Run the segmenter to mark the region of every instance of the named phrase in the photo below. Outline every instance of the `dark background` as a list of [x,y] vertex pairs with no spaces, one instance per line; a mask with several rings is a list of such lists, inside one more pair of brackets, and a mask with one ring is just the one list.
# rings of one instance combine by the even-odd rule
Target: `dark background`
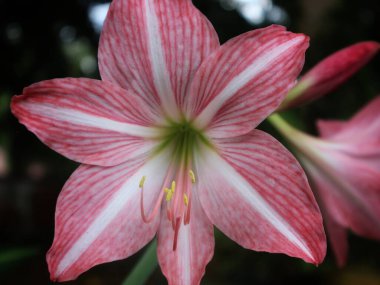
[[[44,255],[53,240],[54,209],[57,196],[65,181],[77,165],[44,146],[35,136],[18,123],[9,111],[9,101],[12,95],[22,93],[23,87],[38,81],[60,77],[82,77],[99,78],[96,57],[99,34],[88,17],[89,8],[104,1],[76,0],[54,1],[50,0],[20,1],[0,0],[0,284],[50,284]],[[202,284],[206,285],[249,284],[263,285],[276,284],[306,284],[365,285],[380,284],[380,269],[376,262],[380,257],[380,243],[351,236],[349,262],[344,269],[337,269],[330,251],[324,263],[317,268],[302,261],[281,255],[254,252],[242,249],[217,231],[215,256],[208,266]],[[278,0],[273,3],[283,9],[284,17],[278,20],[292,31],[307,33],[311,38],[311,45],[307,53],[304,72],[332,52],[359,41],[370,40],[380,41],[380,2],[376,0]],[[343,86],[328,96],[312,104],[292,111],[299,118],[299,122],[313,134],[315,118],[348,118],[364,104],[380,92],[380,60],[378,55],[374,60]],[[222,42],[246,31],[273,23],[274,19],[269,13],[262,23],[253,25],[244,20],[237,11],[216,0],[199,0],[194,2],[214,25]],[[126,260],[97,266],[69,284],[120,284],[139,258],[140,253]],[[167,284],[160,271],[156,270],[146,284]],[[267,129],[265,122],[261,127]]]

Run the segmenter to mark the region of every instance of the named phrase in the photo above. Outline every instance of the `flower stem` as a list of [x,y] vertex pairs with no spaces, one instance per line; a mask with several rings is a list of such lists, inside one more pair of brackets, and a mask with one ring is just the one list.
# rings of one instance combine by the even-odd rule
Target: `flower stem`
[[319,161],[319,158],[316,152],[311,145],[321,144],[322,142],[317,139],[306,134],[300,131],[289,124],[282,116],[276,113],[267,118],[271,124],[291,145],[291,146],[296,152],[301,154],[305,156],[314,161]]
[[282,116],[277,113],[276,113],[267,118],[269,122],[270,122],[273,127],[275,127],[278,132],[295,147],[299,147],[299,137],[307,137],[307,135],[305,135],[289,124]]
[[123,281],[122,285],[143,285],[154,271],[157,267],[158,263],[157,262],[156,247],[157,249],[157,242],[155,239],[147,248],[144,253],[144,254],[140,259],[126,279]]
[[296,86],[289,91],[284,100],[280,106],[277,110],[278,111],[282,111],[287,109],[290,107],[291,107],[295,100],[296,100],[301,96],[303,95],[305,91],[309,88],[311,84],[310,82],[305,80],[303,81],[301,80]]

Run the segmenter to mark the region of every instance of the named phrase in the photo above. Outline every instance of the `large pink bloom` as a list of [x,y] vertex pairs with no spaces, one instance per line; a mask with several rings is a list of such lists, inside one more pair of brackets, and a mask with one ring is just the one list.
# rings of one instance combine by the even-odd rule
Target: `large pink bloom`
[[348,229],[361,236],[380,240],[380,112],[380,97],[378,97],[348,121],[319,121],[317,125],[322,138],[311,137],[291,128],[282,128],[295,147],[306,171],[309,175],[314,190],[317,196],[323,214],[328,235],[339,266],[345,265],[348,251],[347,234]]
[[254,128],[280,104],[288,90],[293,86],[303,64],[308,37],[288,32],[282,27],[275,26],[246,33],[220,46],[216,34],[211,25],[189,0],[113,0],[101,37],[99,52],[99,65],[102,81],[87,79],[60,79],[45,81],[26,88],[22,95],[13,99],[12,110],[22,123],[50,147],[69,158],[82,163],[66,183],[57,203],[55,240],[47,256],[52,280],[70,280],[97,264],[125,258],[142,248],[158,233],[158,256],[161,267],[170,284],[198,284],[214,252],[213,224],[239,244],[250,249],[288,254],[316,264],[321,262],[325,253],[325,240],[320,213],[309,187],[303,171],[293,156],[272,137]]

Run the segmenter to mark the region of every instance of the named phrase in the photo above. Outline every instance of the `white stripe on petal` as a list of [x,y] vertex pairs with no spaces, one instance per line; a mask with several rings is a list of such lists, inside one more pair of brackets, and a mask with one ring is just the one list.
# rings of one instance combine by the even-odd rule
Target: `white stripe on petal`
[[206,164],[208,169],[212,169],[222,174],[233,188],[237,192],[259,213],[285,237],[292,243],[304,252],[308,256],[312,259],[314,258],[310,250],[292,229],[290,225],[285,221],[247,181],[237,171],[218,155],[213,151],[207,151],[209,150],[203,152],[202,163]]
[[153,138],[157,136],[157,130],[153,128],[116,121],[106,118],[90,114],[67,108],[58,108],[54,105],[40,103],[37,108],[33,102],[24,102],[23,104],[26,109],[32,114],[38,115],[42,113],[48,118],[49,118],[63,122],[67,121],[68,123],[73,124],[83,125],[85,127],[91,127],[98,128],[111,131],[115,131],[121,133],[139,137],[149,138]]
[[[161,33],[159,29],[159,25],[154,5],[152,0],[145,0],[146,16],[147,27],[148,37],[147,41],[148,43],[149,55],[151,59],[152,68],[152,72],[154,80],[154,83],[162,104],[162,106],[169,116],[177,117],[177,110],[174,93],[170,82],[168,74],[169,74],[166,64],[165,59],[165,53],[163,50],[163,45],[161,41]],[[176,31],[170,31],[173,33]]]
[[[143,176],[147,177],[143,188],[150,189],[157,187],[161,188],[165,176],[168,170],[170,160],[167,154],[162,154],[155,157],[142,167],[132,176],[130,178],[126,177],[126,182],[118,191],[114,193],[113,197],[88,228],[77,240],[62,259],[57,267],[56,276],[60,276],[63,272],[78,260],[81,256],[103,232],[106,228],[122,210],[125,204],[132,199],[136,199],[136,203],[139,203],[139,184]],[[151,179],[153,177],[156,179]]]
[[304,41],[304,37],[296,37],[291,40],[287,41],[273,49],[269,49],[268,51],[257,58],[232,80],[228,84],[207,106],[201,113],[196,120],[197,121],[196,125],[202,128],[206,126],[212,119],[217,112],[227,100],[231,98],[235,94],[251,80],[256,76],[257,76],[276,60],[280,58],[282,54],[287,52],[291,48],[299,44]]

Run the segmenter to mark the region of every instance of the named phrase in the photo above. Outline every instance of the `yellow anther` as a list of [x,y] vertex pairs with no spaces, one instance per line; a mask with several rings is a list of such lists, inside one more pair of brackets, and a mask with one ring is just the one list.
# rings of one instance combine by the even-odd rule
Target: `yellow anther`
[[146,176],[143,176],[140,181],[139,184],[139,188],[143,188],[146,178]]
[[184,203],[187,207],[188,206],[189,200],[187,195],[185,193],[184,196]]
[[166,194],[166,201],[169,202],[172,198],[175,191],[176,183],[175,181],[172,181],[171,186],[171,188],[165,188],[164,191]]
[[191,169],[189,172],[190,179],[191,177],[191,182],[194,183],[196,182],[195,175],[193,171]]
[[166,201],[168,202],[172,199],[173,195],[173,191],[171,189],[167,188],[165,189],[166,197]]
[[174,181],[172,181],[171,187],[171,191],[174,193],[175,192],[176,182]]

